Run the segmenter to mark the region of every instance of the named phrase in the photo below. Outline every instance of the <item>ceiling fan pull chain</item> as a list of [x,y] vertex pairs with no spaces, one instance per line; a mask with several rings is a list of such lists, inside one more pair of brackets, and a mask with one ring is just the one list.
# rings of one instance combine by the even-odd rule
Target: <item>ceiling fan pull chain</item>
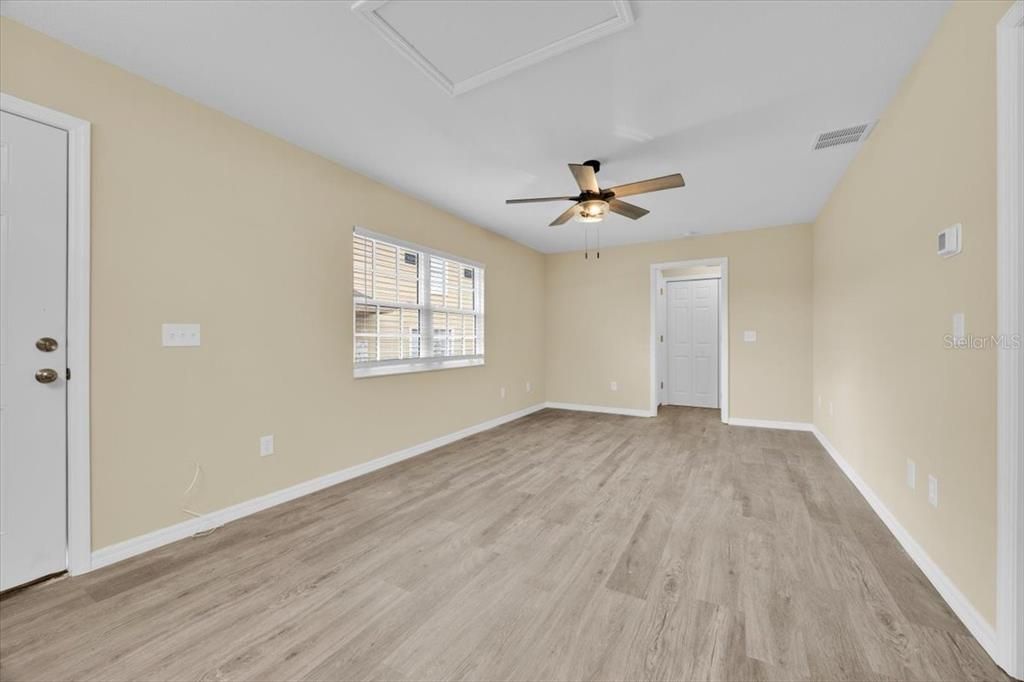
[[596,228],[596,247],[597,259],[600,259],[600,227],[599,224]]
[[584,228],[585,246],[585,259],[589,259],[589,239],[588,241],[589,233],[589,227],[585,226]]

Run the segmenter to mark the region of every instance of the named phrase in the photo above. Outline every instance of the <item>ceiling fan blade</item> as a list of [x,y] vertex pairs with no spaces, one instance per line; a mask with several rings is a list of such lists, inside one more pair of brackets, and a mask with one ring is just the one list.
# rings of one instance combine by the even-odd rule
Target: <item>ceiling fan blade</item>
[[613,212],[635,220],[647,215],[650,211],[636,205],[613,198],[609,202],[609,209]]
[[572,201],[576,201],[579,197],[571,196],[564,196],[562,197],[525,198],[517,199],[507,199],[505,203],[510,204],[530,203],[549,202],[567,200]]
[[616,197],[622,197],[657,191],[686,186],[682,175],[677,173],[670,175],[612,187],[605,191],[613,192]]
[[576,215],[578,208],[578,204],[575,204],[565,211],[548,225],[552,227],[561,225],[566,223]]
[[569,167],[582,192],[599,193],[600,190],[594,169],[590,166],[579,164],[569,164]]

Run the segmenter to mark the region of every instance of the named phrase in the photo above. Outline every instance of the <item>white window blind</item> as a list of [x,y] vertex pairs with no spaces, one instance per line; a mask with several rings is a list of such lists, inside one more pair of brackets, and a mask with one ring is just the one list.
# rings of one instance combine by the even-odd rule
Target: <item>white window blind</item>
[[356,228],[353,235],[353,354],[355,376],[368,376],[483,364],[483,267],[470,261]]

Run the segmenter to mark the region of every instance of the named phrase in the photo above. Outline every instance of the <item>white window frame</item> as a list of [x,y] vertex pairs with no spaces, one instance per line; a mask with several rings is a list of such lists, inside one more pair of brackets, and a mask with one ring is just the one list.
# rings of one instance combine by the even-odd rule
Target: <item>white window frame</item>
[[[352,303],[353,325],[355,324],[355,311],[358,304],[376,305],[420,310],[420,348],[427,353],[433,353],[433,334],[432,313],[472,314],[477,317],[476,340],[477,354],[465,356],[442,356],[370,361],[356,363],[354,359],[355,330],[354,325],[352,336],[353,378],[363,378],[478,366],[485,364],[485,265],[469,259],[375,232],[356,226],[353,230],[354,235],[385,242],[398,248],[418,253],[419,300],[416,305],[366,299],[359,300],[353,295]],[[471,310],[432,306],[430,302],[430,256],[453,261],[475,269],[474,286],[479,293]]]

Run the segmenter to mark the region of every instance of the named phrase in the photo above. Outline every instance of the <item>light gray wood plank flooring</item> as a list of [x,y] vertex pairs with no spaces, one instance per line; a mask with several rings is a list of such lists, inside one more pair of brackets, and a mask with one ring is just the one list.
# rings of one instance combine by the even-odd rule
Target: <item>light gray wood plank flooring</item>
[[546,410],[407,461],[230,524],[206,537],[189,539],[92,573],[17,591],[0,598],[0,677],[4,680],[434,680],[1006,680],[810,434],[723,426],[714,410],[664,407],[655,419]]

